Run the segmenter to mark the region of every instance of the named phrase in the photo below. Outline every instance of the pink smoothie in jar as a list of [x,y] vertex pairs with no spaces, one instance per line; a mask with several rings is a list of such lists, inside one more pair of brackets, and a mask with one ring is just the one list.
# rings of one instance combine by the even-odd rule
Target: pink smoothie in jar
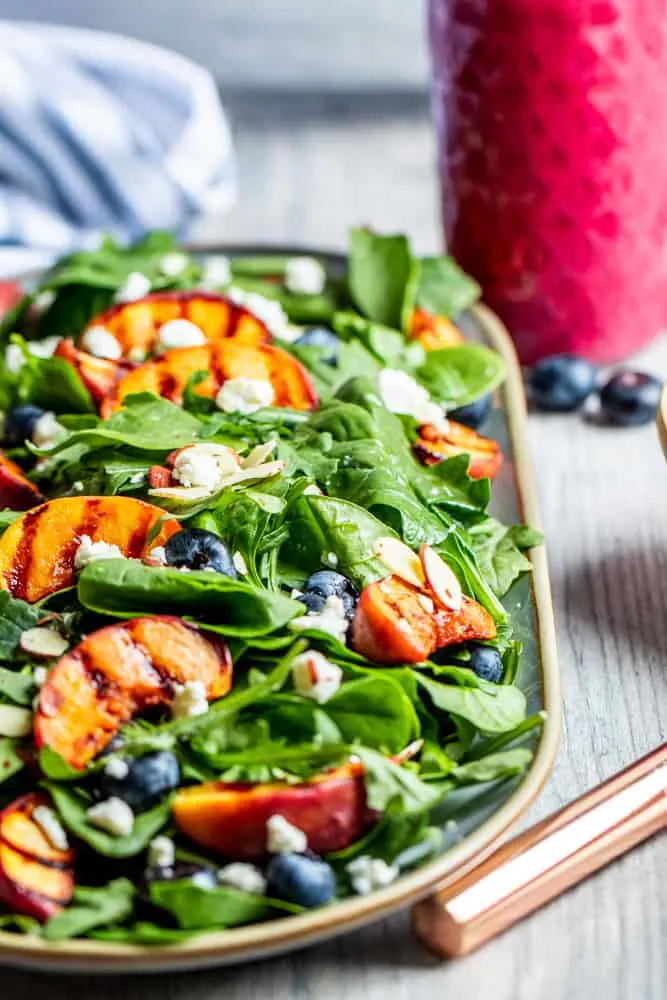
[[433,106],[437,130],[445,236],[450,253],[482,284],[484,297],[508,325],[524,364],[554,353],[575,352],[599,361],[613,361],[644,345],[667,323],[667,6],[661,0],[430,0],[430,34],[433,63]]

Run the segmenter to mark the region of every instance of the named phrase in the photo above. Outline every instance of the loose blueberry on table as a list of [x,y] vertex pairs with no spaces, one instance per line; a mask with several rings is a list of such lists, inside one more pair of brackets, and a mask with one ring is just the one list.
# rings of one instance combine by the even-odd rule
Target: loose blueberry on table
[[623,370],[614,374],[600,390],[600,405],[601,415],[606,422],[620,426],[638,426],[654,421],[659,406],[662,384],[657,378],[645,373],[628,370]]
[[531,401],[538,410],[556,412],[571,412],[578,409],[595,389],[597,373],[595,365],[583,358],[574,355],[564,354],[545,358],[533,367],[528,378],[528,387]]

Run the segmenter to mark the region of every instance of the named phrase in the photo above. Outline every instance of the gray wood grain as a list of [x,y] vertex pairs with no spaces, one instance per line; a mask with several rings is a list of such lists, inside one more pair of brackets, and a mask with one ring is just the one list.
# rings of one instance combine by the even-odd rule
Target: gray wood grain
[[[610,775],[667,737],[667,471],[652,427],[622,432],[599,429],[576,418],[532,417],[531,434],[550,558],[564,691],[564,731],[556,767],[540,799],[523,824],[536,820]],[[5,1000],[29,1000],[48,991],[49,1000],[234,1000],[258,997],[267,1000],[414,1000],[417,996],[504,1000],[663,1000],[667,995],[665,953],[667,934],[667,845],[666,838],[645,844],[472,956],[452,964],[439,964],[412,939],[407,913],[293,956],[225,970],[124,980],[42,976],[7,970],[0,972],[0,996]],[[244,190],[240,205],[223,221],[211,220],[199,228],[200,239],[267,240],[342,246],[347,224],[364,220],[384,229],[409,229],[422,250],[437,246],[438,232],[432,164],[433,146],[425,111],[395,113],[391,108],[358,111],[314,102],[308,107],[263,102],[256,107],[240,106],[238,135]],[[667,378],[667,344],[663,339],[641,357],[641,363]]]

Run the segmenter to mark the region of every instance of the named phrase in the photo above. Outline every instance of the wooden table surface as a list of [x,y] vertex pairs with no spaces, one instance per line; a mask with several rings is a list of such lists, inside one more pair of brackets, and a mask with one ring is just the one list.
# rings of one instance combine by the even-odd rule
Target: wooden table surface
[[[667,473],[653,426],[620,432],[597,428],[576,417],[531,417],[531,435],[550,560],[564,694],[564,728],[556,768],[526,823],[549,813],[667,739]],[[645,844],[468,959],[441,965],[414,942],[407,913],[293,956],[208,972],[125,978],[52,977],[0,969],[0,998],[12,1000],[48,995],[49,1000],[288,1000],[412,1000],[417,997],[511,1000],[663,1000],[667,995],[667,837]],[[343,246],[348,223],[365,222],[380,228],[411,231],[417,247],[427,251],[438,246],[432,140],[424,106],[411,100],[357,102],[352,108],[324,98],[285,100],[236,99],[231,103],[237,122],[243,192],[238,206],[223,222],[211,221],[197,231],[202,239],[312,243],[335,248]],[[663,339],[641,357],[644,366],[667,378],[667,344]]]

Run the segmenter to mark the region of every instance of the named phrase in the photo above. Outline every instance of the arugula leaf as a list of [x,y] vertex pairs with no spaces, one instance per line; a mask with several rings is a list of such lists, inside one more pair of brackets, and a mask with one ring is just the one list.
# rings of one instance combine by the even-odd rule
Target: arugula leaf
[[20,745],[18,740],[5,737],[0,738],[0,783],[4,782],[23,769],[25,762],[18,752]]
[[355,304],[361,313],[370,319],[400,329],[404,296],[411,270],[411,254],[407,238],[402,235],[382,236],[362,228],[351,229],[349,244],[348,285]]
[[20,639],[23,632],[35,626],[40,619],[41,613],[38,609],[20,599],[14,598],[5,590],[0,590],[0,661],[10,661],[14,659],[18,651]]
[[479,284],[462,270],[452,258],[447,256],[423,257],[417,262],[414,295],[414,304],[433,314],[455,318],[479,299],[481,290]]
[[182,929],[227,928],[257,921],[276,909],[291,913],[302,912],[301,908],[283,901],[272,900],[262,896],[241,891],[225,885],[214,889],[204,889],[192,884],[190,880],[154,881],[150,887],[150,896],[153,903],[169,912]]
[[282,627],[293,618],[303,613],[303,605],[279,593],[273,593],[237,579],[204,571],[185,573],[170,567],[150,567],[131,560],[102,560],[91,564],[80,574],[78,582],[78,598],[82,605],[90,610],[117,617],[130,617],[145,613],[173,613],[193,618],[220,634],[235,637],[252,637],[264,635]]
[[65,909],[48,920],[42,930],[42,936],[49,941],[57,941],[85,935],[91,930],[100,926],[124,920],[132,911],[135,888],[131,881],[123,877],[111,881],[101,888],[93,888],[78,886],[74,890],[72,902]]
[[525,717],[526,700],[524,694],[518,688],[508,685],[497,685],[480,680],[479,687],[457,686],[444,684],[430,678],[421,673],[416,673],[417,682],[424,690],[436,709],[458,717],[470,723],[481,732],[488,734],[502,733],[517,726]]
[[480,344],[467,343],[427,352],[425,361],[415,370],[415,377],[447,411],[465,405],[490,392],[505,379],[505,367],[501,356],[496,352]]
[[85,813],[91,803],[71,788],[50,782],[44,782],[63,823],[70,831],[100,854],[110,858],[126,858],[134,856],[141,852],[166,823],[170,815],[171,803],[168,797],[147,811],[137,815],[131,833],[118,837],[91,825]]

